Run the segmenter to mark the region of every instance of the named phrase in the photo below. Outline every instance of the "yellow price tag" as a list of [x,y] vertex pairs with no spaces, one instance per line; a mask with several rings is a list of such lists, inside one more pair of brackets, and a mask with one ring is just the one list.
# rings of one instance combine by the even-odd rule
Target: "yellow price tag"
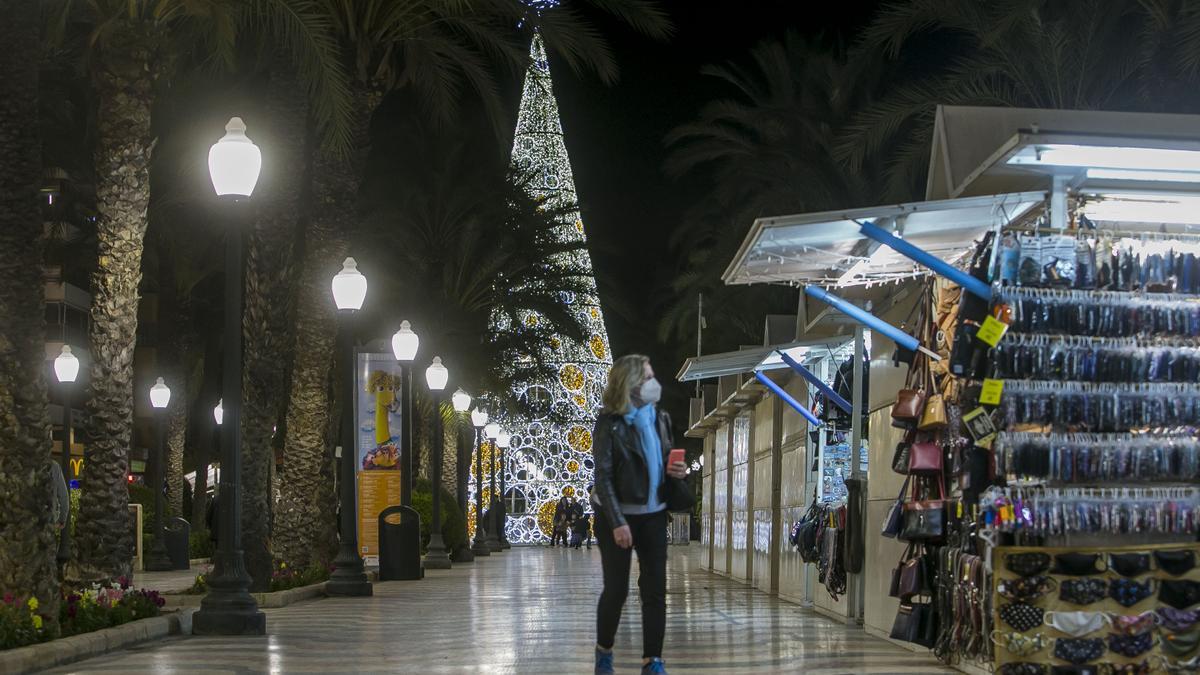
[[984,379],[982,385],[979,399],[979,403],[985,405],[999,405],[1004,387],[1004,381],[995,379]]
[[975,336],[981,341],[991,347],[995,347],[1008,329],[1008,325],[998,320],[991,316],[987,316]]

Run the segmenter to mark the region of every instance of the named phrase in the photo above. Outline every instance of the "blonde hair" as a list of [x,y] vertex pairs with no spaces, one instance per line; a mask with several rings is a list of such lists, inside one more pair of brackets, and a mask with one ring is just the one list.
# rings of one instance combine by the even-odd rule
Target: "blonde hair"
[[615,360],[608,376],[607,385],[602,396],[603,412],[620,414],[629,411],[631,407],[631,395],[635,387],[640,386],[644,379],[645,367],[649,362],[649,357],[638,354],[628,354]]

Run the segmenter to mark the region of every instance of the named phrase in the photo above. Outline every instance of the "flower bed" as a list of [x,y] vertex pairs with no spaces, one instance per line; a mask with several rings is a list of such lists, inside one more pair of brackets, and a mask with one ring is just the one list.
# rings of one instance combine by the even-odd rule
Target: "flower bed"
[[58,637],[67,637],[120,625],[136,620],[158,616],[165,601],[157,591],[131,588],[127,580],[123,578],[114,583],[97,583],[88,588],[64,593],[60,603],[59,618],[59,632],[56,636],[46,629],[45,615],[38,612],[40,604],[36,597],[22,598],[6,595],[0,605],[0,651],[46,641]]

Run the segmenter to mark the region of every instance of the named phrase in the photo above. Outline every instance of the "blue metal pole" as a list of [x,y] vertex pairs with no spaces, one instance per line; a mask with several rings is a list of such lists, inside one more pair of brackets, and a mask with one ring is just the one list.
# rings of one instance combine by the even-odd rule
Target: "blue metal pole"
[[917,351],[920,345],[917,339],[862,309],[832,294],[819,286],[809,285],[804,288],[806,294],[816,299],[826,303],[862,324],[885,335],[902,347],[910,351]]
[[760,371],[755,372],[756,379],[770,389],[781,399],[808,420],[810,424],[820,427],[822,422],[809,410],[802,405],[783,389]]
[[887,246],[938,274],[956,283],[980,298],[990,302],[992,298],[991,290],[988,284],[956,268],[937,257],[869,222],[864,222],[859,224],[862,234],[882,244]]
[[783,361],[810,383],[812,384],[832,402],[848,414],[852,414],[852,405],[842,397],[833,389],[817,376],[782,350],[777,350]]

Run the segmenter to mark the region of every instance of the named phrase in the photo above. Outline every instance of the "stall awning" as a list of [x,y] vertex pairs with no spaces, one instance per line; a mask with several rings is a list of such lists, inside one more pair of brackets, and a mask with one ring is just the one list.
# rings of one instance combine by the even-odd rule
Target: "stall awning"
[[839,336],[764,347],[754,348],[690,358],[685,361],[677,376],[678,381],[683,382],[716,378],[730,375],[745,374],[761,370],[770,370],[788,368],[777,352],[784,351],[792,358],[802,363],[809,359],[827,355],[845,347],[848,343],[852,343],[853,337]]
[[971,253],[971,243],[989,229],[1021,219],[1045,203],[1046,192],[1025,192],[766,218],[756,220],[736,256],[723,275],[725,284],[782,283],[846,286],[900,279],[927,272],[907,258],[864,237],[859,230],[861,222],[869,222],[893,232],[922,249],[952,264]]

